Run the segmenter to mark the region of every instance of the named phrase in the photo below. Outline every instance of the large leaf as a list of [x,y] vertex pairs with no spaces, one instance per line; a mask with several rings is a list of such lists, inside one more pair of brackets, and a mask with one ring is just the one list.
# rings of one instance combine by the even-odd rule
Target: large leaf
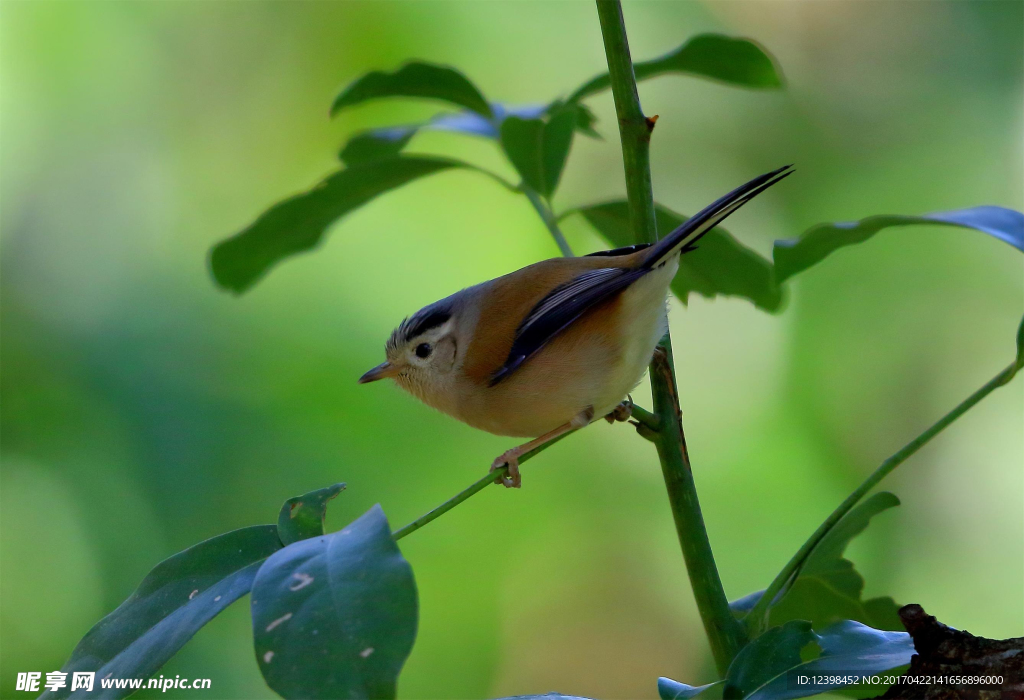
[[889,215],[872,216],[859,221],[821,224],[814,226],[798,238],[775,241],[773,252],[777,278],[780,283],[820,262],[837,249],[866,241],[884,228],[911,225],[940,225],[974,229],[988,234],[1024,251],[1024,213],[997,206],[980,206],[972,208],[917,216]]
[[301,540],[324,535],[324,521],[327,503],[338,495],[346,487],[343,482],[328,487],[316,490],[300,496],[288,499],[283,505],[279,515],[278,524],[279,537],[284,545],[292,544]]
[[238,234],[219,243],[213,248],[210,259],[213,276],[222,287],[238,292],[246,290],[274,265],[286,257],[316,247],[327,229],[334,221],[379,196],[418,178],[455,167],[468,167],[462,163],[448,159],[417,157],[397,157],[388,159],[357,164],[330,175],[309,191],[289,198],[273,206]]
[[703,700],[721,700],[725,687],[725,682],[721,681],[701,686],[693,686],[678,682],[665,677],[659,677],[657,684],[660,700],[688,700],[699,696]]
[[799,571],[791,587],[770,609],[770,625],[777,625],[793,619],[811,620],[815,629],[820,629],[843,619],[854,620],[879,629],[902,630],[903,626],[897,614],[898,606],[889,596],[862,601],[864,580],[852,563],[842,555],[852,539],[864,531],[874,516],[901,503],[893,493],[880,492],[871,496],[848,513],[832,528],[812,551]]
[[577,110],[571,107],[555,109],[547,118],[526,118],[510,115],[501,122],[500,141],[505,152],[527,185],[546,197],[550,197],[556,189],[566,162],[578,121]]
[[339,532],[294,543],[268,559],[253,583],[252,614],[255,647],[259,668],[270,687],[285,698],[394,698],[398,674],[412,648],[417,626],[417,597],[412,572],[391,536],[387,521],[379,506],[375,507]]
[[[754,41],[729,37],[718,34],[700,34],[691,38],[675,50],[659,58],[633,64],[637,81],[669,73],[677,73],[712,79],[734,85],[752,88],[777,88],[782,86],[782,79],[774,60],[766,50]],[[610,87],[610,77],[606,73],[590,80],[574,92],[568,102],[580,100]]]
[[490,118],[492,114],[489,104],[477,88],[460,72],[450,67],[413,60],[393,72],[374,71],[363,76],[347,86],[335,99],[331,107],[331,116],[337,114],[341,109],[374,99],[390,97],[408,97],[441,100]]
[[816,639],[809,621],[795,620],[780,626],[772,628],[743,647],[734,659],[727,671],[725,680],[728,688],[739,692],[742,698],[754,692],[802,663],[801,651]]
[[[774,281],[771,263],[739,242],[723,228],[716,227],[702,238],[695,251],[681,256],[679,270],[672,284],[673,291],[684,303],[692,291],[710,298],[718,295],[744,297],[764,310],[775,311],[781,306],[782,292]],[[614,246],[625,246],[633,244],[629,224],[628,204],[624,199],[572,210],[579,213]],[[658,230],[664,235],[681,225],[687,218],[657,204],[656,213]]]
[[[817,657],[796,665],[761,683],[746,696],[746,700],[783,700],[814,695],[845,686],[835,680],[837,676],[872,675],[892,670],[908,664],[915,651],[912,640],[906,632],[879,631],[853,621],[842,621],[813,636],[821,652]],[[797,676],[805,676],[811,681],[826,681],[831,676],[833,682],[793,682]],[[768,633],[751,642],[748,647],[759,643]],[[734,672],[731,665],[729,673]]]
[[[257,572],[264,559],[282,548],[274,525],[265,525],[239,529],[202,542],[158,564],[145,578],[136,591],[115,610],[97,623],[79,643],[62,669],[66,673],[95,671],[96,679],[94,691],[77,690],[70,698],[120,698],[131,694],[131,689],[101,689],[99,680],[106,678],[146,678],[155,672],[183,646],[199,629],[235,600],[249,592]],[[69,697],[69,687],[56,692],[46,692],[40,697],[50,699]]]
[[[897,613],[898,607],[891,597],[880,597],[867,600],[862,599],[864,580],[849,560],[845,559],[843,555],[851,540],[865,530],[873,516],[899,504],[899,499],[890,492],[880,492],[873,495],[847,513],[822,539],[803,562],[795,578],[777,595],[768,612],[767,626],[774,627],[792,620],[810,620],[815,630],[820,630],[840,620],[854,620],[879,629],[898,630],[904,629]],[[748,613],[761,598],[763,590],[730,603],[730,608],[739,618]]]

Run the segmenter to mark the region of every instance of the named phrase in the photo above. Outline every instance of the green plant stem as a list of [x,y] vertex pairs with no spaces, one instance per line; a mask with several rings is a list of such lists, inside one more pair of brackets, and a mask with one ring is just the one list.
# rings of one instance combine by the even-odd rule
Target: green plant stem
[[558,225],[557,220],[550,208],[545,204],[538,193],[531,188],[527,187],[524,183],[521,187],[523,192],[547,227],[559,248],[561,253],[565,257],[574,257],[574,254]]
[[[429,523],[490,485],[495,483],[502,477],[507,475],[508,468],[506,464],[500,469],[490,472],[456,495],[417,519],[393,532],[392,536],[396,541]],[[530,459],[576,431],[575,429],[537,447],[519,458],[520,466]]]
[[[490,472],[456,495],[417,519],[392,533],[393,538],[397,540],[417,530],[455,507],[491,484],[496,483],[498,479],[507,475],[507,465],[500,469]],[[634,404],[633,409],[633,416],[639,423],[652,432],[656,432],[659,423],[657,416]],[[533,457],[576,431],[573,430],[524,454],[519,460],[521,465]]]
[[767,625],[768,611],[773,600],[797,574],[809,555],[826,534],[872,489],[885,477],[932,439],[993,391],[1011,381],[1021,367],[1020,361],[1010,365],[917,437],[882,463],[867,479],[842,502],[802,546],[775,578],[755,605],[744,619],[751,636],[755,636],[764,630]]
[[[659,418],[659,430],[654,436],[677,531],[694,595],[719,673],[724,674],[732,660],[746,642],[746,631],[731,613],[715,562],[700,508],[686,448],[673,368],[670,336],[665,334],[650,370],[655,415]],[[633,240],[637,243],[657,241],[657,234],[649,155],[650,138],[655,121],[644,116],[640,106],[623,17],[619,0],[596,0],[600,20],[616,113],[618,118]]]

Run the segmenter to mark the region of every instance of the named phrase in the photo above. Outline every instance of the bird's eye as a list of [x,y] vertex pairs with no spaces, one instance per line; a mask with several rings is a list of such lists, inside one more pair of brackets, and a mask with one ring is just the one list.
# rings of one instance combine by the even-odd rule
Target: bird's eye
[[421,343],[415,348],[415,352],[416,356],[422,359],[427,358],[430,354],[432,350],[430,344],[426,343]]

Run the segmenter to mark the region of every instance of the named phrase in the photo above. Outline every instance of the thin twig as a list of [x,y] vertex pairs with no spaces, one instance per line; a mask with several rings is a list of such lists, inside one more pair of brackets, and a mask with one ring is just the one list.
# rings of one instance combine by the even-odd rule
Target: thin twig
[[756,636],[766,627],[770,605],[787,584],[795,576],[815,547],[836,524],[847,513],[872,489],[886,476],[957,419],[997,388],[1008,383],[1020,368],[1020,364],[1015,362],[1006,368],[913,440],[886,460],[853,492],[842,502],[802,546],[775,578],[744,619],[751,636]]
[[538,193],[524,183],[521,188],[524,193],[550,232],[564,257],[574,257],[573,252],[558,225],[557,219],[549,208],[542,200]]

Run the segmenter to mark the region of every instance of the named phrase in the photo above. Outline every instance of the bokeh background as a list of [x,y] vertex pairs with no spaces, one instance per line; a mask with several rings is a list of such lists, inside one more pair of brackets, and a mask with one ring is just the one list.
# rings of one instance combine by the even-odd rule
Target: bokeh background
[[[284,196],[305,188],[334,168],[337,148],[361,127],[428,117],[438,106],[387,100],[327,120],[327,108],[338,87],[364,72],[415,57],[459,66],[493,99],[514,103],[547,102],[601,71],[604,59],[595,10],[590,2],[3,2],[0,12],[2,192],[2,527],[0,531],[0,696],[9,697],[18,671],[58,669],[88,627],[123,600],[154,563],[202,539],[240,526],[273,521],[284,498],[341,480],[350,485],[328,512],[332,530],[379,502],[397,527],[471,483],[512,441],[473,431],[383,384],[359,387],[354,379],[382,358],[382,342],[402,316],[461,287],[558,253],[526,201],[469,172],[443,173],[387,195],[338,224],[318,252],[288,260],[242,298],[216,290],[205,267],[208,248]],[[871,469],[1008,363],[1024,303],[1024,269],[1020,252],[975,232],[924,227],[888,231],[797,278],[783,314],[769,316],[740,300],[674,302],[671,313],[688,439],[709,531],[730,598],[762,588],[809,533]],[[785,91],[755,92],[672,76],[641,84],[644,109],[661,116],[652,146],[656,198],[687,213],[754,174],[794,161],[799,173],[730,219],[729,230],[760,252],[818,222],[992,204],[1023,208],[1024,7],[1018,2],[628,2],[625,11],[635,59],[658,56],[700,30],[755,37],[777,56],[789,83]],[[522,491],[489,489],[401,543],[418,579],[420,633],[398,689],[403,698],[473,698],[552,690],[601,698],[654,698],[656,675],[706,682],[713,670],[682,562],[654,450],[626,427],[600,423],[528,463]],[[886,481],[904,505],[877,518],[850,551],[873,594],[919,603],[950,625],[990,637],[1020,636],[1024,629],[1024,381],[994,394]],[[270,698],[256,669],[245,602],[221,614],[162,673],[214,679],[204,698]],[[623,180],[610,94],[591,99],[604,141],[577,138],[555,205],[558,209],[623,195]],[[416,137],[410,151],[458,155],[512,175],[491,143],[435,132]],[[579,253],[603,246],[582,221],[567,220],[566,233]]]

